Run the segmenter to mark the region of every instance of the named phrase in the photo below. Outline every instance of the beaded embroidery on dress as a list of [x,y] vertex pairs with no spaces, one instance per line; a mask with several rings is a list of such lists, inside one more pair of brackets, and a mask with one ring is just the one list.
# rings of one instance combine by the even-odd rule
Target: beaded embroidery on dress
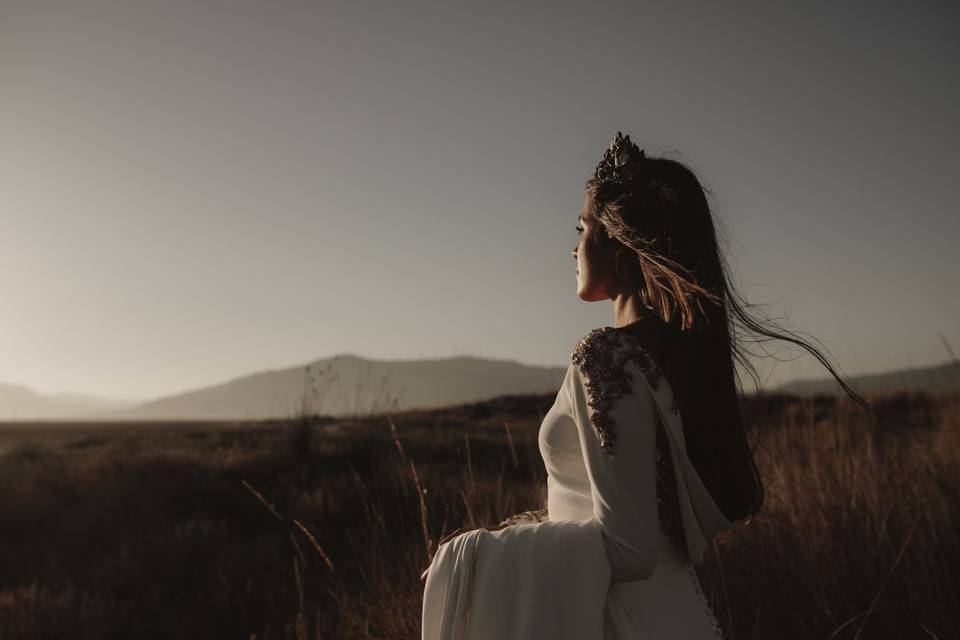
[[[662,372],[656,363],[633,336],[616,330],[610,326],[595,329],[579,341],[571,357],[584,376],[589,397],[590,421],[600,437],[602,449],[609,455],[613,455],[617,436],[617,427],[609,412],[619,398],[630,390],[633,375],[624,367],[627,362],[634,362],[647,377],[652,389],[657,389]],[[656,477],[658,510],[661,528],[676,548],[686,553],[687,548],[677,492],[674,468],[662,422],[658,419],[656,427]]]
[[579,367],[586,381],[591,412],[590,420],[600,437],[603,450],[612,456],[616,439],[616,427],[608,412],[616,401],[629,391],[632,376],[623,369],[627,361],[634,361],[640,369],[646,373],[652,387],[656,389],[661,372],[655,363],[632,336],[618,334],[613,327],[596,328],[579,341],[572,354],[572,362]]

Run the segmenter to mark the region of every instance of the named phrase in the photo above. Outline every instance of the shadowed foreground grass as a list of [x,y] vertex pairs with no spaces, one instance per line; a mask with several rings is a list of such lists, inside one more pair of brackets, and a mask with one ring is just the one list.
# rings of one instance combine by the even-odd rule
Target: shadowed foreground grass
[[[419,638],[421,572],[440,537],[457,528],[494,525],[508,515],[543,505],[545,476],[536,447],[536,430],[553,394],[500,400],[444,410],[347,421],[312,419],[250,425],[8,425],[0,430],[0,638]],[[960,638],[960,576],[960,433],[907,432],[876,425],[861,409],[826,398],[802,401],[784,395],[744,401],[767,491],[764,511],[754,522],[721,536],[711,551],[702,579],[727,638]],[[914,394],[876,398],[882,409],[917,422],[960,421],[959,397],[930,398]]]

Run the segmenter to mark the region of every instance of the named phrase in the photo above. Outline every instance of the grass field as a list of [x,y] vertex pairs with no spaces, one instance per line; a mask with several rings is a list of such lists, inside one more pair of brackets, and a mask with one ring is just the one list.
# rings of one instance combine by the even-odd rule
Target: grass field
[[[0,432],[0,639],[33,638],[419,638],[421,572],[440,537],[456,528],[494,525],[506,516],[543,505],[544,473],[536,447],[536,430],[554,395],[507,398],[450,409],[341,420],[316,418],[267,423],[5,424]],[[718,538],[701,577],[727,638],[960,638],[960,433],[903,431],[876,424],[861,410],[846,401],[769,396],[743,400],[768,495],[758,519]],[[960,397],[905,394],[874,398],[882,410],[920,423],[960,422]]]

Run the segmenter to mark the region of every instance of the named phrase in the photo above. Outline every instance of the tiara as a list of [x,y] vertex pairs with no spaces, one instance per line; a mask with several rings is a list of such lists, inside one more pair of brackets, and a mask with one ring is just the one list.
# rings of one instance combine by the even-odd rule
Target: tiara
[[636,162],[645,159],[644,151],[631,141],[629,135],[623,136],[621,132],[617,131],[602,159],[594,171],[594,180],[599,183],[611,183],[625,185],[635,174]]

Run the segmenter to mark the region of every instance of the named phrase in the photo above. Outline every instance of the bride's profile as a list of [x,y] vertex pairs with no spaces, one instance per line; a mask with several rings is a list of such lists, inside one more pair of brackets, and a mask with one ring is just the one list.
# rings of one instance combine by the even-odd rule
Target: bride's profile
[[581,301],[613,301],[614,325],[592,330],[575,345],[555,402],[540,423],[539,447],[547,473],[547,508],[511,518],[496,527],[457,533],[440,545],[425,573],[422,618],[423,640],[465,640],[549,638],[554,640],[683,638],[689,640],[722,637],[723,632],[703,593],[697,574],[710,541],[719,533],[756,516],[763,502],[763,487],[740,414],[735,360],[757,375],[745,356],[740,328],[800,345],[815,355],[856,399],[818,350],[789,332],[779,333],[757,321],[730,280],[704,190],[692,171],[675,160],[650,156],[618,131],[587,184],[575,248],[577,295]]

